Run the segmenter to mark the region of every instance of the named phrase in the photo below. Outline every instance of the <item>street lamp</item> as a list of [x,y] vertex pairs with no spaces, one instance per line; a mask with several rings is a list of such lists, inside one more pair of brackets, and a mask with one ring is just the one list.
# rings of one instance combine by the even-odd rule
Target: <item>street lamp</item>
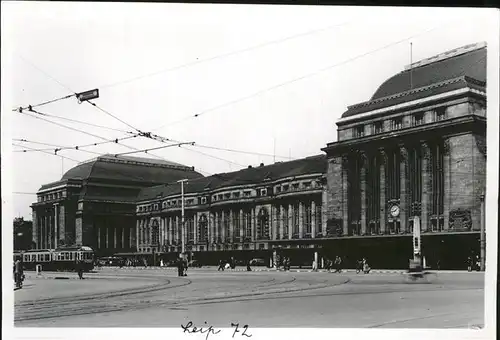
[[185,249],[185,226],[184,207],[184,183],[188,181],[187,179],[183,179],[176,182],[181,183],[181,244],[182,246],[181,251],[182,249],[181,253],[184,257]]

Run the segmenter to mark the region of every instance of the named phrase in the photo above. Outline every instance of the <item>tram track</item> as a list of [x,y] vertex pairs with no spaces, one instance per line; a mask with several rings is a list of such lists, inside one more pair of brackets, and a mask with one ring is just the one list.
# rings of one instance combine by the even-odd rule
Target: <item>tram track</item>
[[[285,290],[278,288],[263,292],[255,292],[255,289],[261,289],[295,282],[297,278],[293,277],[289,280],[276,282],[276,278],[259,283],[255,286],[247,285],[229,293],[216,294],[221,291],[219,289],[214,296],[207,296],[206,289],[195,290],[187,292],[191,296],[193,292],[204,292],[203,296],[194,297],[190,296],[177,296],[173,298],[156,300],[158,294],[150,295],[160,291],[187,286],[193,282],[188,279],[180,279],[185,281],[172,285],[170,280],[149,288],[136,288],[126,289],[109,293],[101,293],[75,297],[51,298],[21,303],[15,306],[15,321],[19,322],[40,319],[46,319],[98,313],[143,309],[153,307],[177,307],[183,304],[215,300],[224,301],[240,297],[268,294],[276,294],[294,291],[310,290],[311,286]],[[323,288],[323,285],[316,288]]]
[[135,288],[105,293],[87,295],[77,298],[73,297],[65,298],[53,298],[42,301],[38,300],[33,303],[26,303],[15,305],[14,321],[21,321],[54,318],[68,316],[90,314],[117,311],[123,310],[127,305],[126,300],[117,301],[112,299],[128,297],[135,295],[147,293],[151,293],[190,285],[192,281],[188,279],[180,279],[183,281],[172,285],[170,280],[159,285],[149,288]]
[[[274,277],[270,279],[252,284],[244,283],[241,287],[237,284],[224,287],[222,292],[219,286],[189,290],[175,290],[173,294],[167,295],[157,295],[158,292],[191,285],[192,281],[185,278],[178,278],[182,281],[172,284],[172,280],[166,280],[155,286],[126,289],[113,292],[63,298],[52,298],[16,304],[15,322],[19,322],[31,320],[74,316],[88,314],[145,309],[155,307],[174,309],[190,306],[249,301],[255,301],[267,299],[283,299],[313,296],[364,295],[416,292],[412,289],[376,289],[371,289],[364,291],[350,291],[349,288],[360,284],[362,282],[352,282],[350,277],[345,277],[339,282],[333,283],[331,279],[322,280],[311,282],[310,278],[293,276],[287,280],[278,280]],[[313,292],[326,288],[332,288],[344,285],[347,289],[318,294]],[[425,285],[427,289],[419,289],[419,291],[439,291],[443,289]]]

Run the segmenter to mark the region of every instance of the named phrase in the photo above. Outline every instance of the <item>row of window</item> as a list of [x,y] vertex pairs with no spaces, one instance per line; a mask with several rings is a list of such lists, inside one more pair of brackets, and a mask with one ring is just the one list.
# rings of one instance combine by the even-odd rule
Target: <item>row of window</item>
[[[213,202],[217,202],[234,199],[254,197],[252,196],[261,197],[268,196],[268,188],[262,188],[254,191],[250,190],[236,191],[223,193],[212,195],[211,200]],[[317,187],[317,182],[316,184],[309,180],[309,181],[300,182],[296,183],[279,185],[274,187],[274,191],[276,194],[296,191],[302,190],[306,190]],[[185,205],[188,206],[198,204],[205,205],[208,201],[208,197],[204,196],[204,197],[185,199]],[[159,202],[154,204],[150,204],[137,207],[137,212],[151,212],[160,210]],[[175,199],[162,202],[162,210],[171,207],[180,207],[182,203],[182,199]]]
[[67,196],[66,191],[59,191],[61,192],[57,192],[38,196],[38,202],[43,202],[55,200],[62,198],[64,198]]
[[[369,132],[371,135],[380,133],[384,132],[384,121],[377,121],[369,125]],[[419,112],[411,115],[410,126],[418,126],[424,124],[424,112]],[[389,128],[391,132],[392,131],[402,129],[404,125],[403,117],[397,117],[390,120]],[[433,121],[435,122],[440,121],[446,119],[446,109],[444,106],[433,111]],[[362,124],[353,128],[353,137],[357,138],[365,136],[365,124]]]

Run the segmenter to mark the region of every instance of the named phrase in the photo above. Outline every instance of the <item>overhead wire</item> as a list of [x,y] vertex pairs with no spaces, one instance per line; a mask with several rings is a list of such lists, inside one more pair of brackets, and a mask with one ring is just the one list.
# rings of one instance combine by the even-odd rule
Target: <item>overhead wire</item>
[[[12,139],[15,141],[43,145],[56,147],[50,149],[44,148],[46,149],[33,149],[27,151],[53,151],[56,153],[60,151],[69,150],[73,150],[85,152],[94,154],[99,155],[105,155],[105,154],[92,151],[83,149],[83,148],[87,147],[91,147],[104,144],[113,143],[118,143],[118,141],[124,140],[137,137],[137,135],[133,136],[129,136],[121,138],[118,138],[114,140],[110,140],[103,142],[94,143],[82,145],[72,146],[63,146],[55,144],[44,143],[40,142],[31,141],[24,139]],[[26,152],[26,150],[16,150],[13,152]]]
[[[81,161],[68,157],[57,154],[55,154],[50,152],[44,151],[38,151],[40,152],[54,156],[56,156],[61,157],[61,158],[70,160],[75,162],[80,163]],[[25,146],[13,143],[12,145],[15,146],[28,149],[28,150],[32,149],[34,149],[26,146]]]
[[293,159],[290,157],[286,156],[282,156],[270,154],[262,153],[247,151],[238,150],[222,148],[218,147],[203,145],[197,143],[193,146],[197,147],[210,149],[229,152],[245,154],[270,157],[275,157],[285,159]]
[[[74,131],[94,137],[108,142],[110,141],[110,139],[97,135],[75,128],[56,122],[34,115],[25,113],[27,112],[22,111],[20,113],[30,117],[36,118],[58,126]],[[121,143],[118,142],[117,144],[136,151],[140,149]],[[36,110],[32,110],[30,111],[40,115],[44,114]],[[162,157],[150,153],[150,155],[154,156],[158,158],[163,159]],[[111,139],[111,142],[112,141],[116,141],[116,137],[115,139]]]
[[12,109],[12,111],[24,110],[28,110],[29,108],[33,108],[42,106],[59,101],[70,98],[74,96],[76,96],[76,94],[71,94],[69,95],[68,95],[51,100],[47,101],[34,105],[29,105],[24,107],[20,106],[22,107]]
[[331,25],[323,28],[312,30],[305,32],[282,38],[275,40],[262,43],[241,49],[198,60],[175,66],[150,73],[125,80],[119,81],[114,83],[106,84],[99,87],[101,88],[108,88],[128,83],[142,79],[177,70],[200,64],[246,52],[279,43],[309,35],[315,34],[329,30],[333,28],[341,27],[352,23],[350,22],[345,22],[339,24]]
[[388,44],[370,51],[358,55],[345,60],[338,63],[332,64],[315,71],[299,77],[294,78],[289,80],[255,92],[249,95],[235,99],[199,112],[193,115],[187,116],[171,123],[168,123],[154,129],[151,131],[157,131],[165,127],[172,126],[190,119],[196,118],[208,113],[237,103],[263,94],[282,87],[316,75],[322,73],[331,69],[348,63],[396,45],[422,35],[426,34],[439,28],[446,24],[442,24],[432,28]]
[[150,148],[136,151],[126,152],[114,154],[116,158],[116,156],[117,156],[130,154],[142,152],[148,153],[150,151],[162,149],[170,147],[178,146],[181,147],[181,145],[190,144],[188,145],[193,145],[196,143],[192,142],[183,142],[181,143],[171,144],[158,147]]
[[[45,75],[69,91],[73,93],[73,95],[77,95],[78,94],[74,91],[68,86],[62,83],[53,77],[51,76],[33,63],[29,61],[21,55],[18,54],[22,60],[23,59],[26,62]],[[101,111],[117,120],[131,128],[139,132],[143,132],[116,116],[105,110],[101,108],[96,104],[88,100],[84,101],[95,107]]]
[[[79,124],[91,126],[99,128],[106,129],[119,132],[130,134],[134,134],[134,132],[124,130],[110,127],[92,123],[90,123],[82,121],[64,117],[56,115],[45,113],[38,112],[40,115],[52,118],[60,119]],[[27,109],[35,107],[31,106]]]
[[230,161],[226,159],[215,156],[201,152],[202,151],[195,150],[188,148],[187,148],[183,146],[179,146],[182,148],[189,151],[194,152],[199,154],[204,155],[208,157],[220,160],[228,163],[231,164],[243,167],[245,167],[246,166],[235,162]]

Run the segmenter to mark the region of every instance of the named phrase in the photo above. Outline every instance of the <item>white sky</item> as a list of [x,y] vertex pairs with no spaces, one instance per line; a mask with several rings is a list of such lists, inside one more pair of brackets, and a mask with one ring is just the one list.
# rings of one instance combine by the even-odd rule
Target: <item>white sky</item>
[[[273,6],[95,3],[8,3],[2,2],[2,120],[11,126],[9,137],[72,147],[101,140],[13,112],[12,107],[33,105],[71,93],[63,84],[76,93],[99,87],[101,96],[94,103],[139,129],[148,131],[325,68],[407,38],[415,37],[374,53],[253,97],[155,131],[164,137],[211,146],[271,154],[275,140],[276,155],[297,158],[319,154],[326,143],[336,140],[336,121],[349,105],[368,100],[381,83],[410,62],[409,43],[413,41],[413,62],[466,44],[491,40],[490,14],[480,9],[439,9],[316,7]],[[11,187],[13,192],[35,193],[42,184],[59,180],[63,168],[65,172],[77,163],[39,152],[12,152],[10,156],[12,171]],[[130,128],[87,104],[78,104],[75,97],[37,108],[42,112],[130,131]],[[210,173],[238,170],[240,166],[175,147],[154,151],[156,155]],[[189,147],[242,165],[271,164],[274,158]],[[297,35],[301,36],[262,47],[125,83],[120,83],[143,75]],[[36,195],[13,194],[13,213],[31,219],[30,204],[36,200]],[[58,122],[111,139],[123,137],[123,133],[52,119]],[[120,145],[105,144],[86,149],[103,154],[132,151]],[[161,146],[160,142],[137,138],[123,143],[140,149]],[[95,157],[91,154],[74,150],[59,153],[81,161]],[[21,150],[2,138],[3,150]],[[25,143],[28,147],[43,148],[47,147]]]

